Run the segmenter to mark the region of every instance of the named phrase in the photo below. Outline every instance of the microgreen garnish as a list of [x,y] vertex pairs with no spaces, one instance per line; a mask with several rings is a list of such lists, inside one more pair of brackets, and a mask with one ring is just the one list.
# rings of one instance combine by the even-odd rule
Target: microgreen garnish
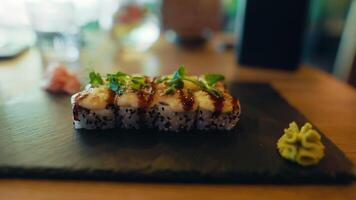
[[104,82],[100,74],[93,71],[89,73],[90,84],[94,86],[102,85]]
[[[155,80],[156,83],[164,83],[167,87],[166,94],[173,94],[176,90],[184,88],[184,81],[188,81],[196,85],[205,91],[216,96],[217,97],[221,97],[221,93],[216,87],[216,83],[225,79],[223,75],[217,74],[205,74],[200,80],[196,77],[190,76],[187,75],[185,67],[181,65],[172,75],[166,76],[161,77]],[[113,91],[119,94],[123,94],[128,88],[135,90],[139,90],[149,86],[147,85],[145,76],[132,76],[120,71],[114,74],[107,74],[105,84]],[[93,71],[89,73],[90,83],[94,86],[104,85],[103,79],[100,74]]]
[[135,90],[139,90],[143,88],[148,86],[145,81],[145,77],[143,76],[131,76],[120,71],[115,74],[107,74],[107,78],[106,79],[108,83],[108,87],[112,90],[119,94],[121,94],[125,91],[130,87]]
[[141,88],[148,87],[148,85],[145,80],[145,77],[141,76],[132,76],[131,79],[131,87],[136,90],[143,89]]
[[216,82],[221,81],[222,81],[226,78],[222,75],[218,74],[205,74],[204,77],[204,79],[209,86],[215,86]]
[[184,66],[182,64],[178,69],[178,70],[173,73],[173,75],[172,79],[174,80],[181,79],[185,76],[186,76],[186,70]]
[[167,86],[166,93],[166,94],[170,94],[174,93],[177,89],[182,89],[184,86],[184,81],[188,81],[196,85],[202,89],[218,97],[222,96],[221,95],[221,92],[215,88],[215,86],[216,82],[224,80],[224,76],[217,74],[205,74],[202,80],[200,80],[194,77],[189,76],[186,74],[186,70],[184,66],[180,66],[173,74],[170,78],[170,76],[166,76],[162,77],[156,81],[156,83],[160,83],[165,82]]
[[166,91],[166,94],[170,94],[174,93],[177,89],[181,89],[185,86],[184,85],[183,79],[185,75],[185,70],[184,66],[180,66],[177,71],[174,72],[172,78],[166,82],[168,87]]
[[226,78],[225,77],[219,74],[206,74],[203,76],[203,80],[201,82],[203,83],[204,87],[203,87],[206,91],[211,93],[216,96],[219,97],[221,96],[221,92],[220,91],[216,89],[215,85],[218,81],[222,81]]
[[159,83],[157,84],[162,83],[167,81],[171,78],[168,76],[161,76],[163,77],[159,77],[159,78],[155,80],[155,83]]
[[126,90],[127,80],[127,75],[121,72],[117,72],[116,74],[107,74],[106,80],[108,83],[108,87],[113,91],[117,93],[121,94]]

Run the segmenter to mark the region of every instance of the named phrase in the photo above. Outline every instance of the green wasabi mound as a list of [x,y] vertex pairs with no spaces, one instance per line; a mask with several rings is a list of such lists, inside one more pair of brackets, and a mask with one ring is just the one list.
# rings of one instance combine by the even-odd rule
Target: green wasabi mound
[[298,125],[294,122],[292,122],[287,129],[284,129],[284,134],[280,138],[277,143],[277,148],[281,156],[286,159],[304,166],[317,165],[324,156],[324,146],[321,141],[321,136],[316,130],[312,129],[312,125],[309,123],[307,123],[299,129]]

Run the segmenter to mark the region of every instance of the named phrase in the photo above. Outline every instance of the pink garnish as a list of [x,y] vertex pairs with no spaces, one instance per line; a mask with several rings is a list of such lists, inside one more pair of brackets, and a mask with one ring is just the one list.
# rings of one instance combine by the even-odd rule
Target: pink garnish
[[64,65],[60,64],[55,64],[57,65],[50,65],[48,68],[43,86],[44,89],[50,92],[57,93],[62,93],[73,94],[79,91],[80,91],[81,84],[80,83],[75,75],[68,71],[66,67]]

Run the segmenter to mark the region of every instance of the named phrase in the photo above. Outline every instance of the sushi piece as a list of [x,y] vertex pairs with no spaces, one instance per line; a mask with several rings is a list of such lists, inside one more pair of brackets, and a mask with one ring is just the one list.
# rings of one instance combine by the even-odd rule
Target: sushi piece
[[143,81],[142,87],[132,87],[131,82],[127,83],[127,87],[124,93],[116,95],[115,101],[116,109],[116,127],[127,129],[139,129],[145,127],[151,127],[152,120],[154,119],[153,115],[153,104],[152,104],[155,92],[155,86],[152,78],[141,76],[136,76],[136,79]]
[[203,91],[195,92],[195,96],[199,106],[197,114],[196,128],[199,130],[229,130],[233,129],[236,125],[239,119],[240,115],[240,105],[239,100],[226,93],[221,97],[216,97],[208,93]]
[[115,127],[115,110],[114,103],[115,93],[103,86],[98,87],[90,87],[83,91],[76,94],[71,97],[71,101],[73,113],[73,124],[76,129],[107,129]]
[[176,132],[183,131],[188,131],[194,128],[195,121],[197,108],[198,106],[195,100],[193,91],[189,89],[185,88],[179,89],[167,95],[167,89],[165,84],[162,83],[157,85],[156,97],[155,101],[155,116],[154,127],[161,131],[172,131]]
[[229,130],[233,129],[236,125],[239,119],[240,115],[240,104],[239,100],[229,94],[224,87],[220,85],[216,88],[219,88],[220,93],[219,97],[208,92],[202,90],[195,93],[195,98],[199,106],[197,114],[196,127],[199,130]]

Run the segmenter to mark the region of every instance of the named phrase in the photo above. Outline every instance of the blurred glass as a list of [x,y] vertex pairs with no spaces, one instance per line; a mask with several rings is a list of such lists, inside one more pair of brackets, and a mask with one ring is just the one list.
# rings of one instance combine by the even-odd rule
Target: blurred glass
[[236,26],[236,22],[235,20],[237,15],[239,3],[238,0],[222,0],[222,30],[226,32],[235,32]]
[[305,39],[304,58],[304,62],[312,65],[322,69],[328,72],[332,72],[334,68],[335,61],[345,23],[350,7],[352,0],[340,0],[336,1],[332,0],[311,0],[310,5],[308,23],[306,35]]
[[37,40],[37,45],[41,53],[44,67],[53,62],[63,63],[69,65],[75,63],[79,57],[79,28],[76,23],[75,17],[75,8],[71,1],[57,1],[53,0],[49,1],[41,0],[26,1],[26,5],[32,28],[36,32]]
[[238,34],[238,26],[236,20],[237,16],[242,14],[240,14],[241,7],[240,9],[240,7],[239,0],[221,0],[222,6],[221,17],[221,38],[218,44],[218,49],[222,51],[231,49],[235,47],[235,39],[239,37]]
[[143,52],[147,50],[158,40],[160,33],[160,24],[159,15],[157,11],[161,1],[153,0],[138,0],[134,1],[124,0],[120,2],[119,7],[117,11],[114,16],[113,23],[112,31],[112,35],[114,39],[118,45],[119,51],[126,52]]

